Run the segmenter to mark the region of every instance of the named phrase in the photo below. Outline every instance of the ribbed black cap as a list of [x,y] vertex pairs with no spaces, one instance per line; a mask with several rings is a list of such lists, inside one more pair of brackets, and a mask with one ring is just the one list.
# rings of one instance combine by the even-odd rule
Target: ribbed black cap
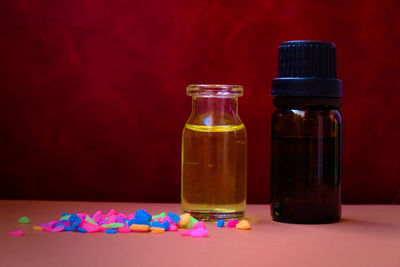
[[279,57],[278,78],[273,80],[272,89],[272,96],[302,96],[325,97],[342,97],[342,84],[340,80],[336,79],[336,48],[334,43],[317,41],[288,41],[281,44],[279,48]]

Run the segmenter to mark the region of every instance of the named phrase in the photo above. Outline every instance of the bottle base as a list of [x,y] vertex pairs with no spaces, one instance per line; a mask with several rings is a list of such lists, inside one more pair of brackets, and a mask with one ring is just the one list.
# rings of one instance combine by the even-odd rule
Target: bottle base
[[243,219],[245,215],[245,211],[231,212],[213,212],[195,211],[183,210],[184,213],[188,213],[192,216],[198,220],[207,221],[212,221],[210,222],[217,221],[222,219],[225,220],[238,220]]
[[284,223],[299,224],[323,224],[336,223],[340,221],[341,217],[334,217],[326,218],[320,219],[322,218],[314,219],[306,219],[308,220],[302,219],[284,218],[279,218],[272,216],[272,219],[275,221]]

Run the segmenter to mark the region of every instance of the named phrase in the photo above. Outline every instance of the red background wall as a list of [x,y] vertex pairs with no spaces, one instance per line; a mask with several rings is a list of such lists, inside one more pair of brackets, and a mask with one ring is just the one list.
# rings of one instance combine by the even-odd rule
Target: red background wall
[[147,201],[180,201],[180,141],[182,128],[190,113],[191,101],[185,93],[185,85],[192,83],[224,83],[245,85],[245,95],[240,101],[240,114],[247,127],[249,139],[248,200],[252,203],[266,203],[269,199],[269,141],[270,117],[273,107],[269,96],[271,80],[277,73],[277,53],[279,42],[296,39],[316,39],[336,42],[338,51],[338,73],[344,84],[344,96],[343,200],[348,203],[391,203],[400,185],[399,137],[400,57],[400,23],[398,18],[399,0],[367,1],[312,1],[308,0],[218,1],[104,1],[100,0],[50,1],[2,1],[0,5],[0,134],[0,153],[0,198]]

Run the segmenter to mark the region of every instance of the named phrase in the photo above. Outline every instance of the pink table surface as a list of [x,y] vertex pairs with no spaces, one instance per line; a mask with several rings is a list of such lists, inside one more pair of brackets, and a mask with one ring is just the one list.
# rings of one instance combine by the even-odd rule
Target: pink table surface
[[[98,208],[106,212],[111,208],[124,213],[130,213],[141,208],[147,209],[151,214],[157,214],[163,211],[179,212],[179,204],[121,203],[93,202],[19,201],[0,200],[0,230],[0,266],[97,266],[189,266],[317,266],[321,267],[338,266],[395,266],[400,267],[400,205],[343,205],[343,219],[340,223],[321,225],[298,225],[273,222],[269,216],[269,205],[247,205],[247,216],[251,222],[253,229],[249,231],[241,231],[230,228],[217,228],[215,224],[207,223],[210,234],[208,238],[198,239],[180,236],[177,232],[168,232],[163,234],[135,233],[108,235],[103,233],[85,234],[73,232],[50,233],[33,230],[31,226],[59,218],[62,212],[85,212],[94,213]],[[14,237],[7,235],[10,230],[23,229],[27,232],[24,237]],[[17,221],[22,215],[31,218],[31,225],[20,225]]]

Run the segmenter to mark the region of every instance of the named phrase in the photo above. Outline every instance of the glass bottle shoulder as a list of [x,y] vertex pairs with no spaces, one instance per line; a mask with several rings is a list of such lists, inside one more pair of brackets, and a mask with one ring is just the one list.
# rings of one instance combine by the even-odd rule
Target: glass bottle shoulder
[[272,135],[283,136],[328,136],[332,137],[339,136],[341,131],[342,123],[341,113],[337,108],[327,107],[321,107],[305,106],[303,107],[276,107],[272,115],[271,123]]
[[312,107],[308,107],[276,107],[272,115],[272,119],[282,120],[283,119],[300,120],[304,120],[311,119],[316,116],[325,119],[334,120],[341,124],[341,114],[339,110],[340,109],[327,107],[326,108]]
[[188,120],[185,125],[185,129],[204,132],[229,132],[246,131],[243,123],[238,114],[238,103],[237,98],[207,97],[193,97],[192,104],[192,111]]
[[224,98],[222,97],[193,97],[192,104],[192,111],[188,120],[186,124],[209,126],[215,126],[234,125],[236,126],[243,125],[238,113],[238,99],[235,97]]

